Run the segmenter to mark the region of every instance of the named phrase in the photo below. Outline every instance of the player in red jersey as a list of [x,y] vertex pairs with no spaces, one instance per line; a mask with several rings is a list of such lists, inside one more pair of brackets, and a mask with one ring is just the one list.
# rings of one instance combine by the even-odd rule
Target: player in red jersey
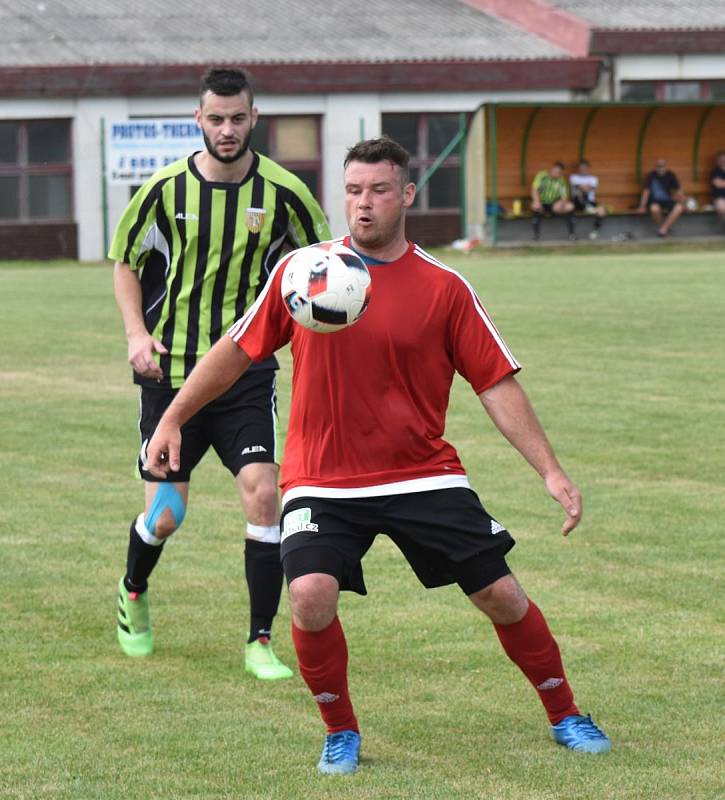
[[442,438],[450,388],[455,371],[468,380],[495,425],[541,476],[549,493],[565,509],[564,536],[576,527],[583,511],[580,493],[560,465],[515,374],[519,368],[471,286],[459,275],[404,238],[405,213],[415,198],[415,186],[409,180],[407,151],[386,137],[357,143],[348,153],[345,164],[346,214],[350,231],[344,242],[364,257],[372,275],[372,296],[367,312],[353,327],[323,336],[294,324],[284,307],[279,286],[285,258],[279,263],[257,301],[197,366],[162,419],[148,448],[149,469],[162,476],[177,468],[182,423],[219,394],[253,362],[290,342],[293,359],[292,403],[283,469],[282,557],[292,605],[294,641],[301,673],[317,702],[328,732],[318,768],[325,773],[356,772],[359,762],[360,733],[348,690],[346,640],[336,612],[340,589],[365,593],[361,560],[380,530],[394,540],[426,587],[457,583],[473,603],[490,618],[504,649],[538,691],[557,742],[575,750],[599,754],[610,749],[609,739],[575,704],[556,643],[540,610],[526,595],[504,560],[514,541],[504,526],[487,513],[470,486],[455,449]]

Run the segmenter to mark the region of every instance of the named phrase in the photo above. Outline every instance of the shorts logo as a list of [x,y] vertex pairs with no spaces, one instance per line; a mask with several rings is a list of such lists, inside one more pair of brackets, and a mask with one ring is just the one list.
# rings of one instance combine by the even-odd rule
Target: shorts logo
[[255,208],[251,207],[246,209],[246,225],[249,231],[254,234],[259,233],[262,227],[266,213],[266,209],[262,208]]
[[339,699],[339,695],[333,693],[327,692],[323,692],[319,694],[314,696],[315,701],[320,704],[326,703],[330,703],[334,702]]
[[502,525],[495,520],[491,519],[491,534],[495,535],[506,530]]
[[295,510],[288,513],[284,516],[283,530],[281,536],[281,541],[294,534],[307,531],[316,533],[319,529],[317,524],[311,522],[311,509],[308,507]]
[[253,446],[247,446],[241,451],[241,455],[245,455],[262,452],[267,452],[266,448],[261,445],[255,445]]
[[537,686],[536,688],[540,690],[549,690],[554,689],[561,685],[565,680],[562,678],[552,678],[547,679]]

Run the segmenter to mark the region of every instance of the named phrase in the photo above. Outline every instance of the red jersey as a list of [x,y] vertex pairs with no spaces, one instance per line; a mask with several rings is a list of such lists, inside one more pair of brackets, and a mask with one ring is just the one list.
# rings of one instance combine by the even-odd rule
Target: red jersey
[[288,255],[277,264],[257,301],[228,333],[253,361],[262,360],[290,341],[293,360],[291,409],[281,476],[284,503],[296,496],[370,496],[469,485],[455,448],[442,438],[454,372],[461,373],[478,395],[521,368],[495,328],[472,286],[463,277],[411,243],[403,256],[394,262],[369,266],[372,280],[370,303],[362,317],[351,327],[329,334],[313,332],[293,322],[284,305],[280,285]]

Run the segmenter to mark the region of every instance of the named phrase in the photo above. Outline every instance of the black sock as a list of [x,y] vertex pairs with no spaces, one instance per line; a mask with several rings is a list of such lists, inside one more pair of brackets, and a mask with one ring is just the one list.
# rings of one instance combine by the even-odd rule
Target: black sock
[[534,211],[534,215],[532,221],[533,226],[534,236],[538,237],[540,234],[540,228],[542,215]]
[[272,621],[277,612],[282,591],[283,575],[280,557],[280,545],[247,539],[245,546],[245,569],[250,601],[250,632],[248,642],[252,642],[263,636],[267,637],[271,636]]
[[594,225],[594,229],[597,230],[601,227],[603,219],[599,216],[595,216]]
[[565,219],[569,235],[574,235],[575,231],[574,222],[574,218],[572,213],[568,213],[565,215]]
[[124,584],[127,590],[142,593],[148,589],[148,578],[156,565],[163,549],[163,542],[158,546],[149,545],[140,537],[136,529],[136,520],[131,524],[127,560],[127,569]]

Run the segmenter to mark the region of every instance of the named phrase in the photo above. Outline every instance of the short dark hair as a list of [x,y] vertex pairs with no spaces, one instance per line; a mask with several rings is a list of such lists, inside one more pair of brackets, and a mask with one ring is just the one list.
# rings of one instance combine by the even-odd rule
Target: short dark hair
[[553,162],[552,166],[557,167],[564,171],[565,168],[565,164],[561,161],[558,160]]
[[590,162],[586,159],[585,158],[581,158],[578,163],[580,166],[583,165],[587,166],[588,167],[590,166]]
[[384,135],[380,137],[361,141],[348,149],[344,164],[345,169],[353,160],[371,164],[383,161],[388,161],[400,168],[403,184],[408,183],[410,174],[409,167],[410,155],[404,147],[390,137]]
[[228,97],[244,93],[248,95],[250,106],[254,103],[253,89],[248,75],[243,69],[229,68],[211,68],[202,76],[200,87],[200,104],[202,104],[205,93],[209,91],[216,95]]

